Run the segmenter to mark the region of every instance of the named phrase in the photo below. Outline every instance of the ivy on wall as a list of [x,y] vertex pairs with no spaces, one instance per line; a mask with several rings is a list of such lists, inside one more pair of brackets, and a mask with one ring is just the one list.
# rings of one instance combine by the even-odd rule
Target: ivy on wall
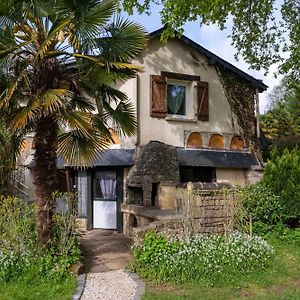
[[247,146],[253,153],[258,151],[256,128],[255,103],[255,90],[253,86],[248,82],[235,73],[219,65],[216,65],[216,70],[225,93],[225,95],[237,120],[237,122],[241,129],[241,134]]

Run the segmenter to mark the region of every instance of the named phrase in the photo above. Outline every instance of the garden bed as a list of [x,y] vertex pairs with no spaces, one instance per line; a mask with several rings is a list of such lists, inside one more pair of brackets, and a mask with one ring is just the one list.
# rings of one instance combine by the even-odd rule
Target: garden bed
[[263,271],[259,268],[248,274],[239,274],[227,282],[217,281],[208,287],[206,283],[189,284],[191,283],[179,284],[160,284],[148,281],[147,286],[146,293],[142,299],[145,300],[178,300],[185,299],[194,300],[198,299],[201,294],[201,300],[228,299],[259,299],[263,300],[290,299],[300,299],[300,248],[293,243],[286,242],[287,240],[272,236],[268,240],[269,244],[275,249],[275,255],[274,259],[269,267]]

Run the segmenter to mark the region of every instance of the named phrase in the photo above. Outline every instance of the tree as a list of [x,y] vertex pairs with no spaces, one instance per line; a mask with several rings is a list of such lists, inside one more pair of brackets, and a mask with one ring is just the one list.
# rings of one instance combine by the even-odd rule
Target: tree
[[299,0],[261,0],[257,1],[251,0],[209,0],[205,1],[193,0],[124,0],[119,0],[120,5],[129,13],[132,14],[135,8],[141,13],[145,12],[151,14],[151,3],[163,6],[160,12],[162,24],[168,25],[162,38],[165,40],[169,37],[174,35],[174,29],[178,30],[180,34],[183,32],[183,25],[189,21],[199,21],[200,25],[205,24],[216,24],[222,30],[224,29],[228,20],[232,20],[231,36],[232,42],[238,52],[244,59],[248,63],[255,69],[263,69],[267,70],[272,63],[280,62],[280,72],[284,74],[288,74],[295,80],[299,80],[300,76],[300,54],[299,50],[300,38],[300,5]]
[[281,84],[275,87],[268,96],[269,103],[270,101],[269,110],[263,115],[261,115],[261,126],[264,133],[274,146],[281,148],[292,148],[295,146],[300,144],[300,85],[293,83],[291,84],[287,78],[283,78]]
[[116,0],[54,0],[50,1],[34,0],[7,0],[0,3],[0,61],[2,66],[0,76],[1,88],[0,95],[0,109],[4,110],[13,104],[14,109],[11,115],[9,126],[13,132],[34,132],[35,158],[36,163],[35,174],[38,237],[41,245],[46,245],[51,236],[53,206],[52,193],[55,189],[57,168],[56,163],[57,155],[62,156],[68,164],[81,166],[91,164],[105,147],[110,136],[109,127],[126,135],[134,134],[136,127],[133,106],[125,94],[113,87],[116,81],[133,78],[141,68],[129,63],[145,46],[146,36],[142,27],[127,20],[112,16],[116,9]]

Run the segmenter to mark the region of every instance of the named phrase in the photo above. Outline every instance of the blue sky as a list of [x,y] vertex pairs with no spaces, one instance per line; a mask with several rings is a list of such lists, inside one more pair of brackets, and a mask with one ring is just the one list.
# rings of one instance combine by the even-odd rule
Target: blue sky
[[[227,36],[230,34],[230,30],[220,31],[217,26],[213,25],[199,27],[201,25],[197,22],[190,22],[185,25],[184,30],[185,30],[184,34],[188,37],[201,45],[222,58],[233,64],[237,67],[258,79],[262,79],[269,88],[267,92],[260,94],[260,111],[263,112],[267,109],[267,93],[270,92],[275,85],[279,84],[280,78],[276,78],[272,75],[276,70],[276,66],[271,66],[269,74],[265,76],[263,71],[257,71],[249,69],[249,65],[242,60],[236,61],[234,57],[236,51],[232,45],[231,47],[231,40]],[[160,7],[156,5],[152,5],[151,11],[151,15],[149,16],[145,14],[141,15],[137,13],[131,16],[129,16],[123,13],[123,15],[134,21],[143,25],[149,33],[163,26],[160,20]],[[230,27],[230,22],[228,22],[228,27]]]

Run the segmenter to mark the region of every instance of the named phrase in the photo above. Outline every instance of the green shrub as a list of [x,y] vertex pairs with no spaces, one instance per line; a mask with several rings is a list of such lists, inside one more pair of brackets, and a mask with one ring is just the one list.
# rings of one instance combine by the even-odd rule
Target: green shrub
[[242,233],[236,232],[229,236],[215,235],[211,236],[199,234],[188,240],[177,237],[167,238],[154,232],[146,233],[141,247],[133,249],[133,254],[134,260],[132,266],[134,271],[138,272],[144,277],[150,280],[161,282],[188,283],[197,283],[201,282],[209,284],[219,281],[233,280],[237,276],[256,270],[258,267],[261,271],[271,263],[274,252],[272,248],[262,239],[256,236],[252,237]]
[[[54,214],[53,223],[53,238],[51,239],[47,248],[39,248],[37,238],[35,218],[35,206],[19,200],[15,198],[10,197],[8,198],[0,198],[0,281],[8,281],[16,279],[21,276],[25,276],[27,273],[34,274],[39,277],[44,278],[49,277],[58,279],[68,275],[70,266],[80,258],[80,252],[78,240],[75,229],[76,225],[76,218],[72,209],[62,214]],[[63,197],[66,202],[71,201],[73,197],[65,194],[60,194],[55,196]]]
[[262,222],[266,224],[276,224],[281,222],[284,217],[284,207],[279,196],[271,192],[269,188],[264,185],[260,183],[255,185],[250,185],[239,190],[238,194],[244,210],[245,215],[249,217],[251,216],[253,222]]
[[283,213],[286,220],[290,218],[300,218],[300,149],[294,149],[290,151],[286,149],[281,156],[275,151],[273,151],[271,160],[269,160],[266,166],[261,184],[268,188],[271,193],[279,197],[281,204],[283,208]]

